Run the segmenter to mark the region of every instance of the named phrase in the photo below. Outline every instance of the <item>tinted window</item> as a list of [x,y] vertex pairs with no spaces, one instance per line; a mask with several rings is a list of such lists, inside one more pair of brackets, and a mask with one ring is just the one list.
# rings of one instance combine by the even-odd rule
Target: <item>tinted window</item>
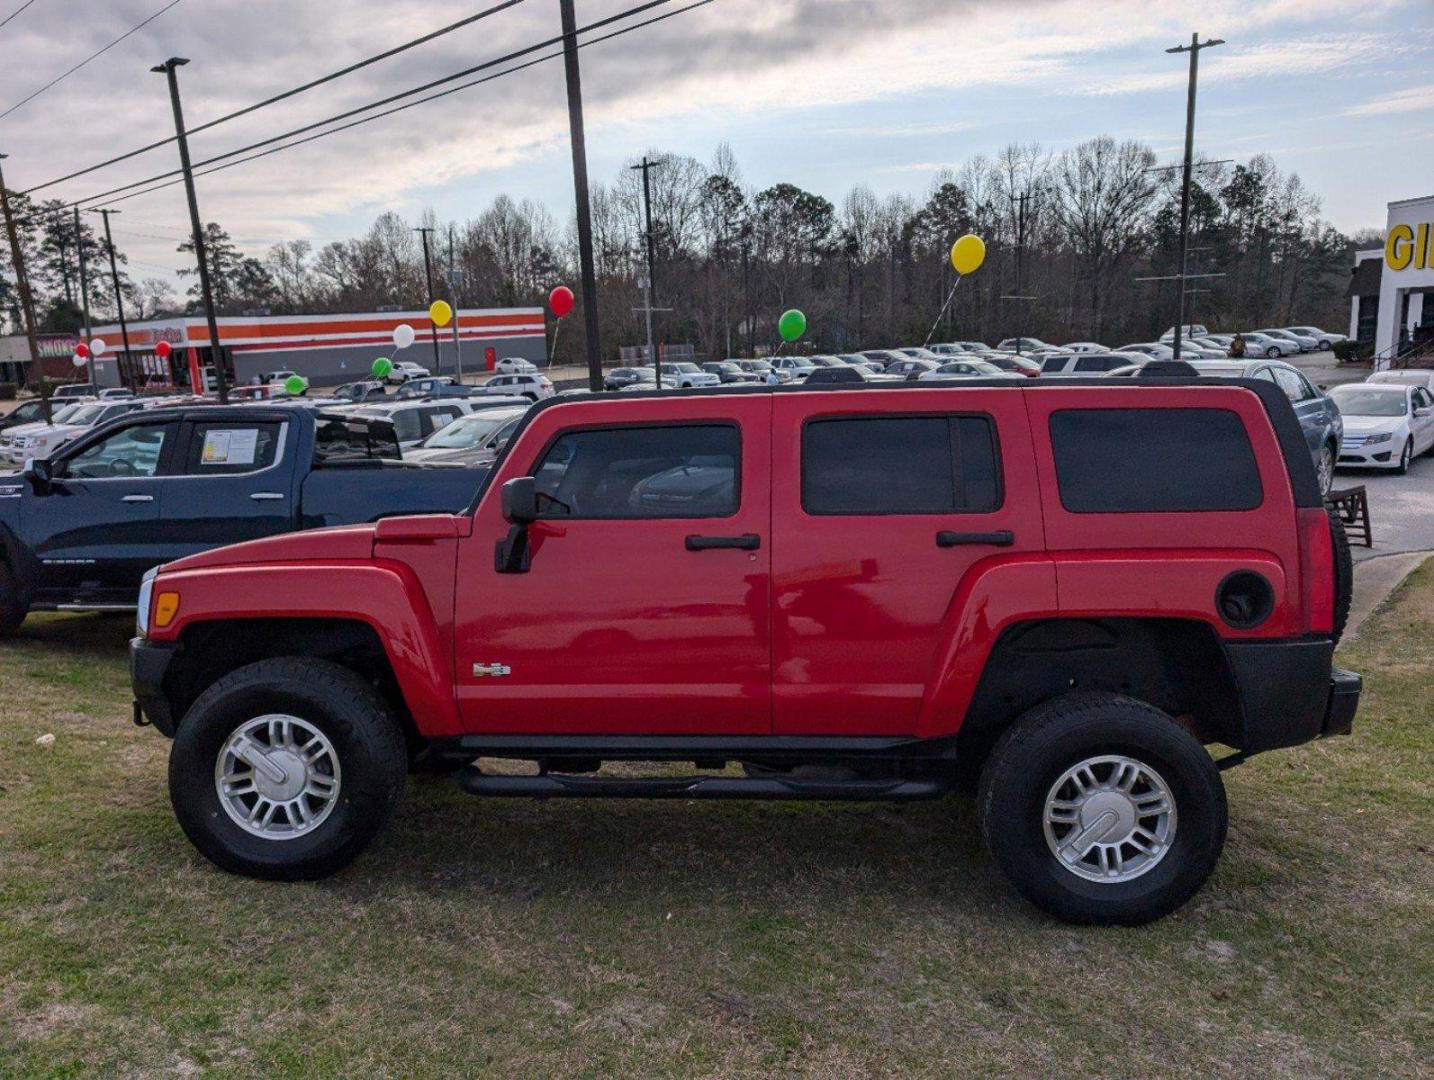
[[1082,356],[1077,359],[1074,369],[1079,372],[1100,372],[1110,370],[1123,365],[1123,361],[1105,356]]
[[731,425],[684,425],[652,428],[629,427],[571,432],[557,438],[534,471],[539,491],[550,498],[544,501],[544,516],[569,516],[581,518],[663,518],[731,516],[737,511],[740,450],[738,430]]
[[1276,368],[1272,370],[1276,382],[1293,403],[1308,399],[1313,396],[1313,391],[1301,376],[1295,372],[1284,368]]
[[1070,512],[1223,511],[1255,509],[1264,498],[1254,455],[1239,415],[1224,409],[1094,409],[1060,411],[1051,416],[1050,431],[1062,504]]
[[380,458],[398,459],[401,455],[397,439],[390,425],[380,422],[370,422],[360,418],[346,418],[328,416],[320,418],[316,430],[315,463],[334,462],[344,460]]
[[1048,372],[1058,372],[1064,369],[1070,358],[1070,357],[1062,355],[1047,357],[1041,365],[1043,371]]
[[273,465],[278,452],[281,425],[277,423],[230,423],[197,423],[192,426],[186,457],[185,473],[191,475],[220,475],[252,472]]
[[157,473],[164,444],[173,436],[173,425],[151,424],[129,426],[93,444],[66,461],[65,472],[68,477],[101,479],[116,478],[151,477]]
[[810,421],[803,430],[802,461],[802,505],[808,514],[925,514],[988,512],[1000,506],[1000,496],[993,428],[986,417],[923,416],[919,417],[846,417]]

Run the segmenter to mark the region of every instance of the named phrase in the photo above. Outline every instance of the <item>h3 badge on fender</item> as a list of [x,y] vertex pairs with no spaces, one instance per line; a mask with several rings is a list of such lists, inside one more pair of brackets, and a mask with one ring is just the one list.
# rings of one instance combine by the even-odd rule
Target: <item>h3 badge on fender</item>
[[472,674],[476,677],[492,676],[497,677],[511,675],[511,666],[499,663],[473,663],[472,668]]

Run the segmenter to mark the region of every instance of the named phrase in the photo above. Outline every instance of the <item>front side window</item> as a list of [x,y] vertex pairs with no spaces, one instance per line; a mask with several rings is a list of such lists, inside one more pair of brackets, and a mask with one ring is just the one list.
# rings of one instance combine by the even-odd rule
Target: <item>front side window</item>
[[174,424],[141,424],[124,428],[87,447],[66,462],[65,476],[76,479],[120,479],[155,476],[158,471],[164,446],[173,436]]
[[1274,368],[1274,376],[1276,382],[1292,402],[1300,402],[1313,396],[1313,392],[1303,378],[1296,372],[1283,368]]
[[533,471],[546,517],[618,519],[727,517],[737,512],[740,468],[740,437],[736,427],[729,424],[702,424],[665,427],[627,427],[567,432],[554,441]]
[[277,458],[282,429],[279,423],[215,423],[194,423],[186,455],[185,474],[190,475],[230,475],[257,471],[271,466]]
[[925,415],[921,416],[861,416],[811,420],[802,431],[802,506],[809,515],[985,513],[997,509],[1002,501],[992,420],[984,416]]

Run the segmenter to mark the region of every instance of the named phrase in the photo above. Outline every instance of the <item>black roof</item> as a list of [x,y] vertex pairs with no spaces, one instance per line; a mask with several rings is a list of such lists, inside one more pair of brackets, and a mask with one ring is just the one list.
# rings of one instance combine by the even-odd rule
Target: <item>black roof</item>
[[1360,261],[1354,269],[1346,294],[1348,298],[1380,295],[1380,286],[1384,262],[1381,256]]

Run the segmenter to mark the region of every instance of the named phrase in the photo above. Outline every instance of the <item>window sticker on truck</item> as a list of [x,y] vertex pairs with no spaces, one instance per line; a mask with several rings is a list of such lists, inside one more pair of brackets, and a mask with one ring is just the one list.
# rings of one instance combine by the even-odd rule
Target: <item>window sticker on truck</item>
[[206,432],[201,461],[206,465],[252,465],[255,459],[258,436],[258,429],[212,429]]

